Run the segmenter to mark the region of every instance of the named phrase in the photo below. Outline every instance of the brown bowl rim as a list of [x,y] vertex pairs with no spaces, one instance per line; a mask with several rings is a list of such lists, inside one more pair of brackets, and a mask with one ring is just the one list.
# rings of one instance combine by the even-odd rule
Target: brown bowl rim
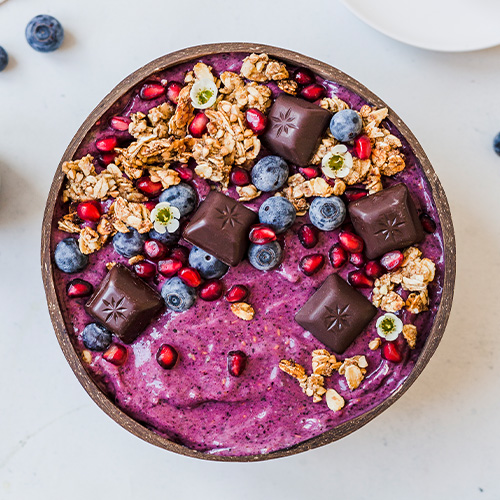
[[[360,428],[384,411],[402,396],[416,380],[434,353],[444,333],[451,309],[453,299],[456,267],[456,253],[454,229],[447,199],[440,182],[430,162],[416,138],[395,112],[380,99],[356,80],[333,66],[290,50],[256,43],[237,42],[233,43],[218,43],[194,46],[165,55],[147,64],[124,79],[106,96],[90,114],[76,133],[63,155],[53,180],[45,209],[42,229],[41,256],[42,274],[50,316],[60,346],[68,362],[80,383],[97,405],[115,421],[134,435],[154,445],[182,455],[206,460],[230,462],[254,462],[289,456],[328,444],[348,435]],[[51,230],[55,205],[62,186],[64,176],[61,170],[62,163],[72,159],[80,144],[96,121],[124,94],[150,75],[176,65],[209,55],[228,52],[257,53],[265,52],[271,56],[298,66],[308,67],[325,79],[336,82],[350,89],[378,107],[388,107],[389,119],[406,139],[420,163],[429,182],[442,226],[445,258],[444,278],[442,299],[427,340],[411,373],[398,390],[373,409],[322,434],[291,447],[264,454],[237,456],[219,456],[196,451],[161,436],[135,420],[117,407],[98,387],[87,372],[70,339],[56,292],[53,274],[54,269],[50,253]]]

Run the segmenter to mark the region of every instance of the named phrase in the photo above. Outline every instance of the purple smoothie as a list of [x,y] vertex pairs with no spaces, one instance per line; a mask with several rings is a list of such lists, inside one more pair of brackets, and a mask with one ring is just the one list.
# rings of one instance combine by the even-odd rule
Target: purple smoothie
[[[391,178],[383,177],[384,187],[401,182],[407,185],[418,209],[426,212],[437,222],[437,230],[418,245],[422,253],[436,263],[436,279],[429,285],[430,309],[416,316],[405,310],[400,312],[403,322],[415,324],[419,333],[416,349],[405,349],[403,363],[394,364],[382,359],[380,350],[370,351],[367,343],[377,336],[375,323],[381,311],[339,359],[362,354],[369,360],[366,377],[358,389],[350,392],[344,378],[336,372],[326,379],[325,388],[336,388],[346,401],[344,409],[334,414],[324,402],[315,404],[303,393],[297,382],[277,368],[280,359],[293,359],[311,372],[311,351],[325,347],[294,321],[294,315],[333,270],[328,262],[318,274],[308,277],[299,271],[298,264],[303,256],[312,253],[327,255],[330,248],[338,239],[338,231],[321,232],[319,244],[311,251],[301,247],[296,234],[298,228],[309,221],[308,216],[298,217],[294,226],[280,239],[284,244],[285,260],[278,269],[265,273],[256,270],[246,260],[222,277],[227,290],[234,284],[245,284],[250,290],[249,302],[256,310],[255,318],[248,322],[237,319],[224,298],[214,303],[198,300],[190,310],[182,313],[164,312],[128,347],[130,357],[123,366],[117,367],[105,361],[100,353],[93,353],[88,372],[113,402],[130,416],[159,434],[192,449],[211,454],[239,456],[253,454],[264,454],[292,446],[325,432],[374,408],[398,389],[412,371],[428,336],[441,299],[444,270],[442,231],[430,187],[416,158],[406,141],[390,122],[387,127],[402,140],[406,163],[405,170]],[[81,274],[69,275],[54,270],[59,300],[68,323],[70,336],[78,353],[82,353],[81,331],[91,320],[84,309],[85,299],[68,299],[65,292],[66,283],[77,276],[97,286],[105,276],[107,261],[128,262],[108,245],[90,257],[90,264]],[[98,157],[94,144],[96,139],[116,132],[108,129],[109,118],[115,115],[127,115],[159,105],[165,98],[145,102],[140,99],[135,89],[118,101],[90,132],[75,155],[75,160],[88,153]],[[205,56],[202,61],[213,67],[215,74],[226,70],[238,72],[245,54]],[[227,352],[242,349],[248,356],[247,368],[240,378],[230,377],[227,371]],[[174,370],[163,370],[154,359],[158,348],[165,343],[175,346],[180,358]],[[369,103],[347,89],[332,82],[323,81],[330,95],[335,94],[356,109]],[[192,69],[194,61],[154,75],[150,80],[182,81],[186,71]],[[52,233],[52,248],[67,235],[55,229]],[[61,201],[56,208],[54,223],[68,210]],[[262,196],[245,205],[256,211],[266,196]],[[200,180],[198,193],[203,198],[208,188],[207,182]],[[355,268],[349,263],[338,272],[344,278]],[[163,282],[149,282],[159,290]],[[279,90],[271,84],[275,96]],[[234,189],[227,193],[236,198]],[[371,290],[363,290],[367,298]],[[181,239],[180,244],[191,246]]]

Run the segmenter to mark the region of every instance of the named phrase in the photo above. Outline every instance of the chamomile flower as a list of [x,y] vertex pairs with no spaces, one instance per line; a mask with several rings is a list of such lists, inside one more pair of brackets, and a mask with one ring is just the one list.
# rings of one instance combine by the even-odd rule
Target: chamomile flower
[[215,103],[217,96],[218,90],[216,85],[214,81],[205,77],[204,79],[197,80],[191,88],[190,95],[193,107],[197,109],[206,109],[210,107]]
[[353,163],[352,155],[348,151],[346,145],[340,144],[333,147],[331,151],[324,156],[322,160],[322,170],[325,175],[330,178],[343,178],[347,176],[352,169]]
[[402,331],[403,327],[403,323],[400,318],[395,315],[391,313],[387,313],[382,316],[378,318],[376,325],[378,335],[388,341],[394,341]]
[[164,234],[165,232],[174,233],[178,229],[180,224],[179,221],[181,215],[179,209],[166,202],[159,202],[151,212],[150,219],[153,224],[155,230],[159,233]]

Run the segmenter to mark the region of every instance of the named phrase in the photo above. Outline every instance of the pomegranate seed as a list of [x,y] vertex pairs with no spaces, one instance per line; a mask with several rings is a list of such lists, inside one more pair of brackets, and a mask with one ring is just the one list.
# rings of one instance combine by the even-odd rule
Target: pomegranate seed
[[329,254],[329,258],[333,268],[338,269],[344,265],[347,261],[348,257],[346,250],[337,243],[330,248]]
[[170,253],[170,257],[179,260],[182,264],[183,266],[187,266],[188,261],[189,257],[189,250],[185,247],[180,245],[176,245],[178,246],[173,247]]
[[371,288],[373,285],[373,280],[367,277],[365,273],[360,270],[351,272],[348,276],[348,282],[353,286],[359,288]]
[[357,253],[362,252],[364,247],[364,243],[362,239],[357,235],[349,231],[342,230],[339,235],[339,242],[342,247],[346,250],[351,253]]
[[246,119],[248,126],[254,133],[254,134],[258,135],[262,134],[265,130],[267,125],[267,118],[259,109],[251,108],[246,111]]
[[361,135],[355,139],[354,147],[354,151],[357,157],[362,160],[370,158],[371,152],[371,143],[369,138],[365,135]]
[[142,99],[146,100],[150,100],[155,99],[159,97],[164,94],[165,90],[162,84],[152,83],[145,83],[141,89],[139,94]]
[[312,83],[301,90],[300,94],[303,98],[312,102],[320,99],[324,97],[326,90],[321,84]]
[[365,268],[365,273],[369,278],[376,279],[383,275],[385,271],[379,261],[372,260],[367,262]]
[[158,269],[159,273],[168,278],[173,277],[183,267],[183,263],[176,258],[171,257],[166,259],[158,261]]
[[207,281],[201,286],[199,290],[199,294],[200,298],[206,301],[213,301],[218,299],[222,296],[224,291],[224,287],[222,281],[216,279],[212,279]]
[[118,344],[114,344],[107,349],[103,355],[103,358],[108,362],[116,366],[120,366],[124,364],[126,360],[128,355],[127,350],[124,346]]
[[150,211],[152,211],[155,207],[157,203],[153,201],[145,201],[147,202],[143,202],[144,207],[148,209]]
[[245,170],[241,168],[235,168],[231,169],[230,179],[233,184],[237,186],[244,186],[249,184],[250,182],[250,174]]
[[318,177],[319,173],[318,169],[314,167],[301,167],[303,168],[299,168],[299,172],[307,179],[311,179],[317,177]]
[[193,171],[184,164],[176,167],[174,169],[179,175],[180,178],[185,181],[189,181],[193,180],[194,176],[194,175]]
[[117,138],[113,136],[111,136],[96,141],[96,147],[99,151],[104,152],[110,152],[114,150],[117,146],[118,144]]
[[423,212],[420,216],[420,220],[423,228],[425,232],[430,233],[430,234],[435,232],[436,230],[436,224],[434,220],[427,214]]
[[137,181],[136,186],[140,191],[150,197],[155,197],[159,195],[163,189],[163,186],[161,182],[153,182],[150,177],[142,177]]
[[77,209],[77,214],[79,218],[85,221],[90,222],[95,222],[99,221],[102,212],[101,207],[99,202],[95,200],[90,201],[82,202],[78,204]]
[[198,287],[202,281],[201,277],[198,271],[191,267],[183,267],[178,273],[179,278],[187,285],[194,288]]
[[350,188],[352,189],[347,189],[344,193],[345,196],[348,202],[352,202],[364,197],[368,194],[364,189],[354,188]]
[[312,84],[315,80],[314,73],[313,75],[312,71],[307,68],[302,67],[296,69],[293,75],[293,77],[296,82],[301,85],[308,85]]
[[255,244],[262,245],[276,240],[276,234],[272,228],[265,224],[257,224],[252,226],[250,230],[249,237],[250,241]]
[[315,247],[318,242],[319,237],[318,234],[318,229],[314,225],[310,224],[303,224],[299,229],[297,234],[300,242],[304,248],[309,249]]
[[173,368],[177,361],[178,357],[178,353],[176,349],[172,346],[168,344],[162,344],[158,350],[156,355],[156,359],[158,363],[161,367],[165,369],[169,369]]
[[226,300],[231,303],[240,302],[245,300],[248,296],[249,292],[248,288],[244,285],[233,285],[227,292],[225,296]]
[[193,137],[198,138],[202,137],[205,132],[206,132],[209,119],[204,112],[198,112],[193,119],[190,124],[188,128],[190,133]]
[[182,86],[180,83],[176,82],[170,82],[167,86],[167,97],[172,103],[176,104],[178,103],[178,99],[181,89],[182,91]]
[[323,254],[312,254],[303,257],[300,262],[299,265],[300,270],[307,276],[311,276],[317,272],[323,267],[325,260]]
[[130,120],[129,118],[119,116],[115,116],[111,118],[110,123],[111,127],[116,130],[121,131],[128,131]]
[[147,279],[154,277],[158,273],[155,264],[147,261],[140,261],[134,265],[134,270],[139,277]]
[[388,271],[392,271],[400,267],[404,259],[404,256],[402,252],[397,250],[386,253],[380,260],[381,265]]
[[68,297],[73,298],[85,297],[91,295],[93,291],[93,286],[88,282],[84,280],[80,279],[74,279],[67,283],[66,289]]
[[241,376],[241,375],[245,369],[247,361],[247,357],[245,353],[239,350],[237,351],[232,351],[228,353],[228,371],[232,376],[237,377]]
[[144,244],[144,252],[148,258],[155,260],[159,260],[165,258],[168,252],[168,248],[163,242],[153,239],[149,239]]
[[98,160],[100,164],[106,167],[110,164],[115,162],[116,156],[117,158],[117,153],[113,152],[109,152],[111,153],[104,153],[98,156]]
[[364,256],[363,253],[351,253],[349,259],[350,263],[354,265],[355,267],[360,268],[364,266],[366,261]]
[[402,360],[402,356],[398,348],[394,342],[387,342],[383,345],[382,350],[382,356],[387,360],[396,363],[400,363]]

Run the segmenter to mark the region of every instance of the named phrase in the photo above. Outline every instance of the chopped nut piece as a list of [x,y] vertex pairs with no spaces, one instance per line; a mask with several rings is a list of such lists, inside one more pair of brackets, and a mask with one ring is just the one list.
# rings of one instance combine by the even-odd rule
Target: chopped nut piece
[[262,194],[262,192],[257,190],[257,188],[252,184],[248,184],[250,185],[242,186],[238,186],[237,185],[236,190],[239,196],[239,200],[237,201],[249,201],[258,197]]
[[283,80],[279,80],[277,83],[278,87],[286,93],[296,96],[298,88],[298,83],[293,80],[289,79],[285,79]]
[[379,336],[371,341],[370,342],[368,346],[369,346],[369,349],[373,351],[378,349],[381,346],[382,340]]
[[407,324],[403,326],[403,332],[402,330],[403,335],[407,342],[410,348],[410,349],[414,349],[416,344],[417,334],[417,329],[415,325],[411,324]]
[[291,360],[281,360],[279,364],[279,368],[286,373],[291,376],[295,378],[300,382],[306,381],[307,377],[305,369],[302,365],[296,363]]
[[115,260],[110,262],[106,263],[106,267],[109,272],[116,264]]
[[344,407],[345,403],[343,398],[336,390],[332,389],[328,389],[325,395],[325,399],[329,408],[334,412],[339,411]]
[[133,265],[137,263],[145,260],[144,256],[140,255],[135,255],[137,256],[134,256],[128,260],[129,265]]
[[252,320],[255,314],[255,310],[250,304],[243,302],[239,302],[231,304],[231,311],[238,317],[243,320],[248,321]]
[[340,375],[344,375],[346,379],[349,388],[352,390],[356,389],[360,384],[364,378],[368,364],[365,356],[358,355],[350,358],[346,358],[338,370]]
[[85,350],[82,351],[82,355],[81,356],[83,361],[87,364],[91,364],[92,362],[92,355],[90,351],[85,349]]

